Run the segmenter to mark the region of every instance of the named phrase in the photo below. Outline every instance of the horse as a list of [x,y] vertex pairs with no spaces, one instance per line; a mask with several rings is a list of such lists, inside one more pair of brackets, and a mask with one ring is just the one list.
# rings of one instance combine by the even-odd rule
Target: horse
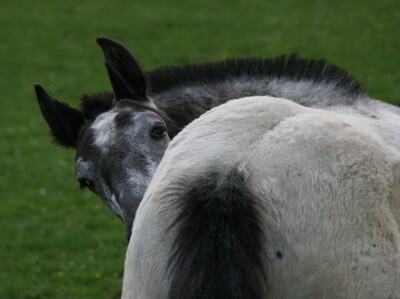
[[39,83],[35,85],[36,94],[41,112],[48,125],[56,143],[62,146],[76,149],[76,177],[82,188],[87,187],[98,195],[105,203],[125,224],[127,239],[131,234],[131,227],[138,206],[170,141],[188,124],[210,109],[233,99],[251,96],[270,96],[289,99],[301,105],[326,109],[333,106],[358,107],[361,112],[366,109],[371,113],[365,106],[356,104],[363,99],[367,107],[370,100],[362,86],[344,70],[323,60],[304,59],[295,54],[263,59],[252,58],[227,60],[211,63],[166,67],[162,67],[149,72],[144,72],[135,56],[121,43],[105,38],[98,38],[97,41],[104,53],[108,74],[114,93],[105,93],[83,96],[80,109],[73,108],[66,104],[51,97]]
[[170,143],[137,210],[126,256],[122,298],[170,299],[321,298],[400,298],[400,108],[363,98],[351,105],[334,105],[322,108],[308,107],[291,100],[267,96],[257,96],[233,100],[210,110],[184,128]]

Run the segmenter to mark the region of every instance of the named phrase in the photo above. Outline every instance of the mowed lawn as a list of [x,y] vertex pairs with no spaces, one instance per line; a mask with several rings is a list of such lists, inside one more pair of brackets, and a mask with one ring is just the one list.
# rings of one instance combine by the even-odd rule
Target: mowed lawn
[[286,0],[278,1],[196,1],[188,0],[166,1],[88,1],[38,1],[18,0],[3,2],[0,6],[0,208],[0,298],[118,298],[120,292],[126,243],[123,225],[102,203],[98,198],[87,191],[80,191],[74,175],[74,151],[55,146],[49,137],[47,127],[40,115],[33,91],[33,84],[38,81],[55,97],[77,107],[81,94],[110,90],[103,62],[103,55],[94,40],[99,36],[107,36],[121,41],[133,51],[146,70],[163,65],[212,61],[232,57],[263,57],[295,52],[309,58],[323,58],[346,69],[365,86],[371,96],[393,103],[400,103],[400,4],[399,0],[307,1]]

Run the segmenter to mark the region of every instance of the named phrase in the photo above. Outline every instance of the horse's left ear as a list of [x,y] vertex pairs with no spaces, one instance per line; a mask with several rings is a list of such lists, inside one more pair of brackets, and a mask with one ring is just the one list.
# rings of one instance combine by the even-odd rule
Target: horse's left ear
[[50,129],[55,141],[62,146],[77,148],[76,147],[78,135],[85,122],[83,115],[79,110],[73,108],[66,104],[53,99],[44,89],[41,85],[35,83],[35,90],[38,103],[42,114]]
[[130,99],[140,101],[152,101],[147,97],[148,89],[147,79],[138,62],[128,49],[123,45],[113,40],[106,38],[97,38],[97,42],[102,49],[105,57],[107,69],[110,81],[117,99]]

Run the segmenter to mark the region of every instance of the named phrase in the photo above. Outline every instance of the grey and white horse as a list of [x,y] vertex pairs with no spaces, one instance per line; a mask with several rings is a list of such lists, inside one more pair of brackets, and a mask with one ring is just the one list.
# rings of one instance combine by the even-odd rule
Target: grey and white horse
[[258,95],[267,95],[289,99],[304,106],[327,109],[331,107],[348,107],[348,109],[359,109],[361,113],[372,113],[368,107],[370,103],[367,95],[356,81],[343,70],[322,60],[310,60],[302,59],[295,55],[266,59],[247,59],[229,60],[213,63],[162,68],[147,73],[143,72],[134,56],[120,43],[104,38],[99,38],[98,42],[105,55],[107,69],[114,92],[83,97],[81,109],[75,109],[50,97],[40,85],[36,85],[36,93],[42,113],[56,141],[61,145],[76,148],[76,176],[82,186],[88,187],[99,196],[114,213],[124,221],[126,228],[126,236],[130,236],[132,223],[138,206],[171,139],[188,124],[208,110],[232,99]]
[[137,211],[126,259],[122,298],[148,299],[163,298],[177,299],[302,298],[400,298],[400,109],[377,101],[360,98],[351,105],[333,105],[322,109],[306,107],[285,99],[265,96],[234,100],[213,109],[191,123],[171,141]]

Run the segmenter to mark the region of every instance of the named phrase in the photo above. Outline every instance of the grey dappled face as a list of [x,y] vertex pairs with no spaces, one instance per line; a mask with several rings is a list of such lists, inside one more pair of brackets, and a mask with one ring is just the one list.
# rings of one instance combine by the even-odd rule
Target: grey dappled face
[[114,108],[98,116],[92,123],[88,124],[81,130],[77,145],[76,168],[76,176],[81,185],[88,188],[98,195],[113,212],[125,223],[127,236],[129,240],[132,225],[137,208],[170,141],[165,124],[161,117],[154,111],[131,101],[122,100],[115,103]]

